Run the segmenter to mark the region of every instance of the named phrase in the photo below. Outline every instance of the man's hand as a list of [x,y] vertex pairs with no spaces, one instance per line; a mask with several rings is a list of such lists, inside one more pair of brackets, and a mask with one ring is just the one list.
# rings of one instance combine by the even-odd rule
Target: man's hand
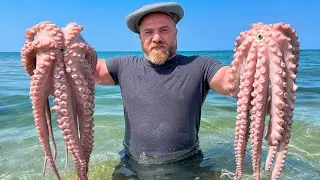
[[220,94],[225,95],[230,95],[230,93],[228,89],[228,72],[231,67],[229,66],[225,66],[221,68],[220,68],[216,74],[215,74],[210,83],[210,88]]
[[114,85],[115,83],[111,76],[110,75],[108,70],[106,66],[106,64],[104,59],[98,59],[96,67],[96,70],[94,74],[95,83],[101,85]]

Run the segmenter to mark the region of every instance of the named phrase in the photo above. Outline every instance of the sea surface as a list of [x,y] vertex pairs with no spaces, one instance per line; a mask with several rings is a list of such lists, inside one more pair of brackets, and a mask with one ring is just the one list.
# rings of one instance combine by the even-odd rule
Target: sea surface
[[[0,179],[42,179],[44,156],[34,125],[31,105],[29,97],[29,79],[21,65],[19,52],[0,53]],[[296,96],[294,119],[288,153],[286,158],[284,170],[281,175],[280,179],[309,180],[320,179],[320,50],[302,50],[299,65],[297,80],[298,90]],[[120,161],[118,152],[122,150],[122,142],[124,135],[124,122],[122,101],[119,86],[96,86],[95,124],[94,145],[90,165],[92,179],[110,179],[114,166]],[[213,170],[235,172],[235,163],[233,141],[236,113],[236,105],[235,100],[228,96],[223,96],[214,92],[210,92],[203,106],[200,134],[200,145],[204,153],[204,166],[212,166]],[[61,133],[53,118],[53,127],[57,145],[58,156],[56,161],[60,174],[72,177],[73,164],[69,153],[67,173],[65,172],[66,154]],[[183,51],[179,53],[188,55],[198,54],[211,56],[228,65],[232,62],[233,51]],[[141,52],[97,52],[100,58],[110,58],[122,55],[137,55],[141,56]],[[245,161],[245,173],[247,178],[251,179],[252,168],[251,166],[250,143],[249,143]],[[266,159],[267,145],[264,141],[262,157],[262,168]],[[47,179],[56,179],[51,171]]]

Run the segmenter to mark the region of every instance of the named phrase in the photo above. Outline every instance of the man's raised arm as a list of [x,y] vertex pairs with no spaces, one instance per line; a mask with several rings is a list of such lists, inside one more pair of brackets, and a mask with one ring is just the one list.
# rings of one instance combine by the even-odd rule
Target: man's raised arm
[[104,59],[98,59],[96,67],[96,70],[94,74],[95,83],[101,85],[114,85],[115,83],[111,76],[110,75],[108,70]]
[[216,74],[215,74],[210,83],[210,88],[218,93],[222,94],[223,95],[230,95],[230,93],[228,87],[228,71],[229,71],[231,67],[229,66],[225,66],[221,68],[220,68]]

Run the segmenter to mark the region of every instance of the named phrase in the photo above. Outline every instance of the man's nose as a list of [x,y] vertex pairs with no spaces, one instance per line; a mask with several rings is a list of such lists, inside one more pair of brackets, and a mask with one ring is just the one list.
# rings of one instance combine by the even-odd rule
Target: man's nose
[[158,42],[162,41],[161,36],[157,33],[155,33],[152,39],[153,42]]

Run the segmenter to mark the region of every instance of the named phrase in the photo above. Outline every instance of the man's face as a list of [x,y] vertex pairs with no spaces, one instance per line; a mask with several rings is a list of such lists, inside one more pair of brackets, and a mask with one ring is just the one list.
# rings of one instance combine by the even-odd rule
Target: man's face
[[175,23],[171,17],[166,14],[162,13],[153,13],[146,16],[142,21],[140,25],[140,35],[142,49],[147,57],[152,63],[157,64],[163,64],[169,59],[176,53],[177,45],[177,30],[175,26]]

